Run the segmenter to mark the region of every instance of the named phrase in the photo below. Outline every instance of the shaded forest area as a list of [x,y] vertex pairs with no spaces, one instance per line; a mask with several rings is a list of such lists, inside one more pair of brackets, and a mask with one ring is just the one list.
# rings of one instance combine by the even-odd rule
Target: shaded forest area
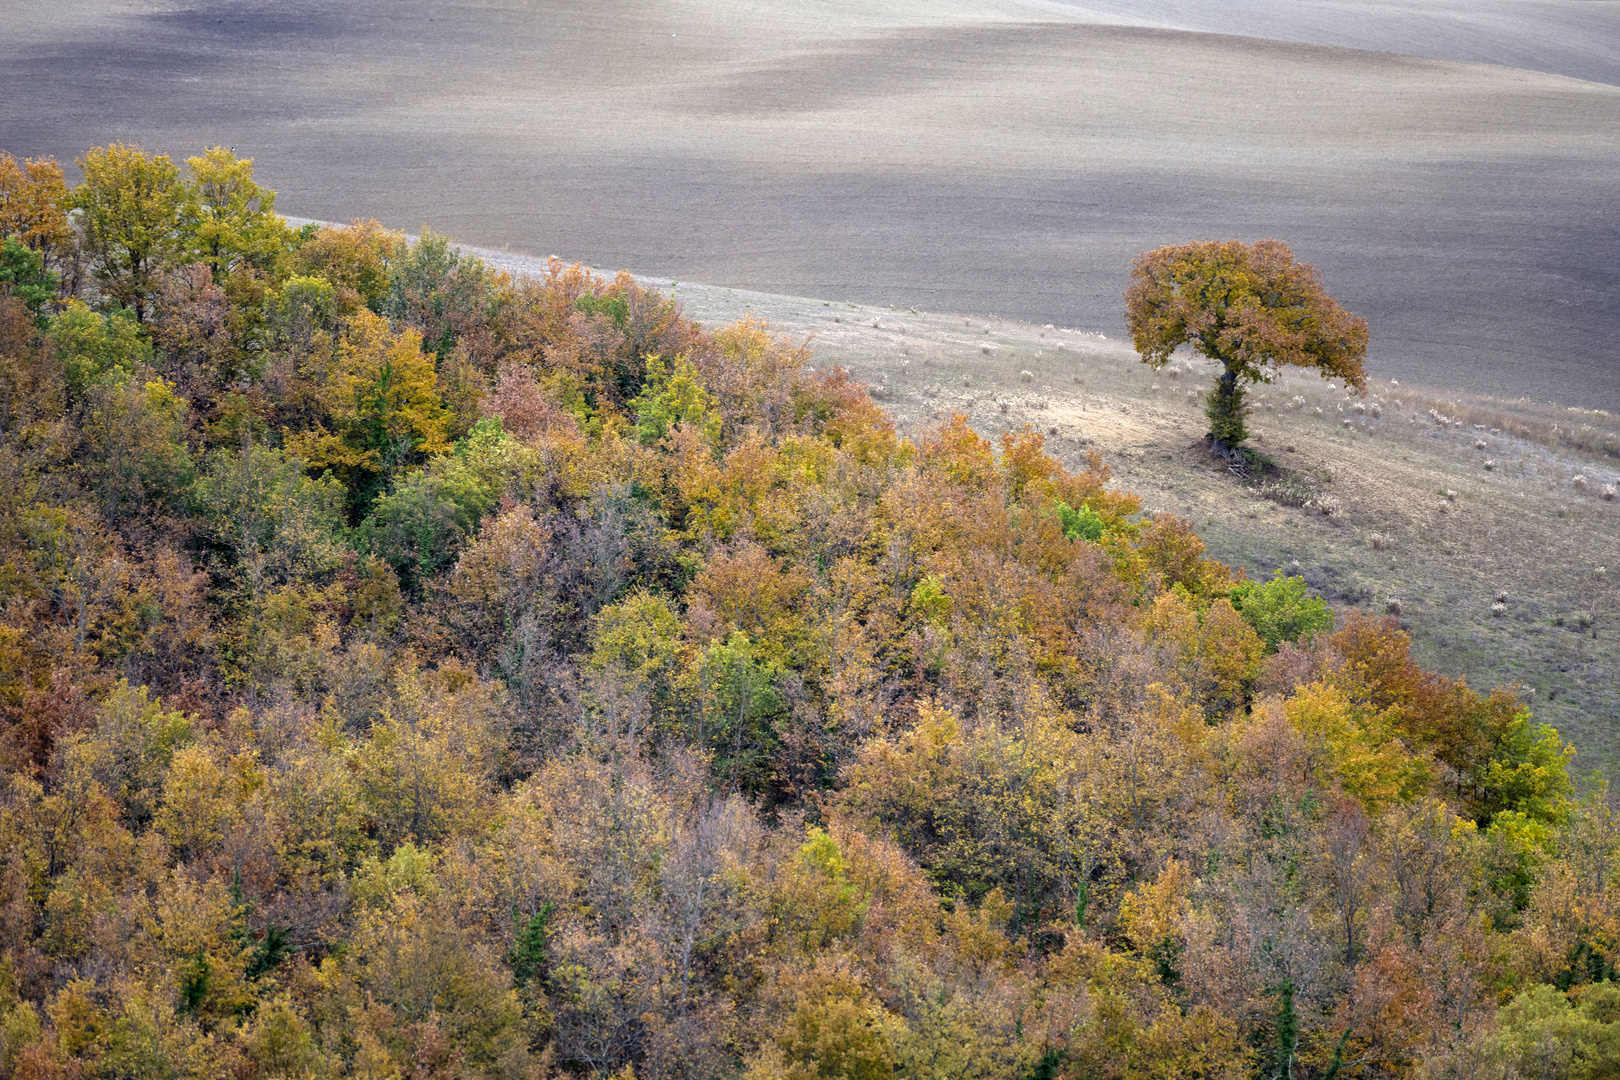
[[957,415],[910,443],[857,383],[756,321],[707,330],[624,273],[610,281],[555,261],[542,279],[511,279],[428,233],[415,245],[373,223],[288,229],[242,159],[216,147],[186,165],[119,145],[88,151],[75,189],[54,162],[0,162],[0,1073],[27,1079],[551,1077],[1612,1077],[1620,1059],[1620,825],[1602,783],[1568,776],[1569,749],[1507,689],[1484,694],[1415,665],[1398,625],[1310,598],[1299,578],[1248,582],[1211,558],[1187,521],[1143,514],[1098,458],[1069,473],[1028,429],[987,441]]

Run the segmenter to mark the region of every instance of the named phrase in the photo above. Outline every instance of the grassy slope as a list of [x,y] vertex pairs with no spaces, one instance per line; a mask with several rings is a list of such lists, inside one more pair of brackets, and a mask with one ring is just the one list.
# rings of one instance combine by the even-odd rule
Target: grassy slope
[[[1436,391],[1374,379],[1363,406],[1379,405],[1380,417],[1356,413],[1354,398],[1313,375],[1293,373],[1255,394],[1256,445],[1318,496],[1337,503],[1338,514],[1282,504],[1257,492],[1255,481],[1228,473],[1202,450],[1203,416],[1197,395],[1213,368],[1195,365],[1175,379],[1141,366],[1127,343],[1072,331],[682,285],[674,290],[691,314],[712,325],[752,312],[790,333],[812,335],[818,363],[852,368],[913,435],[953,408],[963,410],[984,434],[1027,423],[1052,431],[1051,449],[1071,464],[1089,447],[1101,452],[1121,486],[1139,493],[1146,507],[1192,518],[1215,555],[1260,577],[1278,568],[1300,575],[1336,603],[1380,610],[1397,597],[1423,663],[1483,688],[1517,681],[1528,687],[1537,716],[1555,725],[1580,749],[1576,771],[1620,764],[1620,501],[1603,501],[1601,488],[1620,474],[1620,459],[1547,446],[1555,423],[1563,433],[1587,424],[1600,436],[1620,430],[1620,417],[1474,398],[1462,402]],[[1518,423],[1540,433],[1541,442],[1502,433]],[[1461,422],[1443,427],[1428,414],[1435,404]],[[1576,630],[1582,613],[1593,618],[1591,629]]]

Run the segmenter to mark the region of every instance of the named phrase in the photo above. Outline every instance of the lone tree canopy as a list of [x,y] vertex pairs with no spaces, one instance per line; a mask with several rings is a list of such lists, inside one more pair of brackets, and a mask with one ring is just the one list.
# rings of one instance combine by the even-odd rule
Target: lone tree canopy
[[1284,366],[1317,367],[1324,375],[1341,377],[1360,390],[1365,390],[1364,357],[1368,339],[1367,321],[1348,312],[1324,292],[1317,269],[1295,261],[1287,244],[1268,238],[1254,243],[1205,241],[1160,248],[1137,257],[1125,295],[1128,321],[1141,360],[1157,369],[1167,364],[1175,348],[1186,343],[1223,366],[1207,405],[1212,450],[1230,459],[1248,435],[1244,422],[1245,383],[1270,382]]

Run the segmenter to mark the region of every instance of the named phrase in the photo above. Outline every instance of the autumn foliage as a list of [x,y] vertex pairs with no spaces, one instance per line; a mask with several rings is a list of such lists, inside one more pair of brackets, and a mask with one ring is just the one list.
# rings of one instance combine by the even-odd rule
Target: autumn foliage
[[429,233],[414,245],[378,225],[287,229],[244,161],[216,148],[178,168],[132,147],[91,151],[77,190],[49,163],[0,161],[0,234],[49,287],[43,297],[0,286],[0,1076],[34,1079],[407,1077],[1163,1077],[1608,1076],[1616,1056],[1620,825],[1601,787],[1571,781],[1568,748],[1508,689],[1485,694],[1418,666],[1392,620],[1330,610],[1295,578],[1252,583],[1212,558],[1188,521],[1144,514],[1095,453],[1070,471],[1032,430],[987,438],[958,415],[909,440],[846,373],[812,371],[809,350],[754,321],[709,330],[626,274],[607,280],[555,261],[541,278],[512,279]]
[[1137,257],[1125,296],[1127,321],[1142,361],[1158,369],[1168,363],[1175,349],[1185,344],[1222,366],[1207,402],[1213,449],[1228,456],[1248,437],[1244,417],[1244,384],[1267,382],[1284,366],[1310,367],[1359,388],[1364,386],[1363,360],[1369,336],[1366,321],[1343,310],[1324,290],[1318,270],[1295,260],[1287,245],[1269,238],[1250,245],[1238,241],[1200,242],[1160,248]]

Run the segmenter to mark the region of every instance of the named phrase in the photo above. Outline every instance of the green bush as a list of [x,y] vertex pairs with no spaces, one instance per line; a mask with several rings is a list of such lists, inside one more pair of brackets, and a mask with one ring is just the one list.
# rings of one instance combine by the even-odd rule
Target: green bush
[[1268,583],[1240,582],[1231,589],[1228,599],[1265,642],[1268,652],[1274,653],[1282,641],[1293,642],[1331,628],[1333,624],[1332,611],[1323,599],[1307,595],[1305,582],[1300,576],[1284,577],[1279,569]]
[[677,356],[672,363],[666,363],[656,354],[647,357],[647,379],[641,393],[628,404],[637,419],[638,438],[642,445],[651,446],[662,441],[675,424],[685,424],[701,429],[711,442],[719,437],[720,416],[712,407],[712,401],[698,372],[684,356]]
[[1571,1080],[1599,1080],[1620,1075],[1620,989],[1605,981],[1586,988],[1576,1005],[1550,985],[1537,986],[1521,994],[1498,1011],[1498,1031],[1492,1040],[1493,1048],[1518,1075],[1567,1077]]
[[772,755],[776,750],[789,706],[776,685],[783,672],[741,631],[733,631],[726,640],[712,642],[700,656],[694,672],[695,706],[687,732],[699,746],[711,754],[713,773],[739,790],[752,793],[763,790],[770,777]]
[[56,298],[57,276],[44,269],[42,255],[29,249],[9,236],[0,242],[0,297],[11,295],[20,300],[43,329],[48,321],[43,313],[44,306]]
[[276,448],[248,445],[237,451],[216,448],[205,460],[203,472],[191,489],[197,533],[223,553],[255,595],[263,588],[312,580],[340,566],[348,546],[343,514],[343,485],[329,476],[309,478],[303,462]]
[[928,575],[921,580],[912,591],[910,599],[911,605],[929,624],[942,629],[947,625],[952,607],[952,601],[944,589],[942,581],[936,575]]
[[621,297],[606,295],[586,295],[578,298],[574,304],[575,309],[587,314],[602,316],[609,319],[619,330],[624,330],[628,324],[629,310],[626,300]]
[[365,549],[387,561],[399,575],[408,592],[418,593],[426,579],[456,558],[465,539],[475,534],[483,517],[493,510],[515,475],[521,473],[526,459],[533,456],[506,436],[500,419],[482,419],[456,444],[452,453],[434,458],[426,467],[408,474],[388,493],[378,498],[359,531]]
[[1060,500],[1056,506],[1065,536],[1071,540],[1083,540],[1087,542],[1097,542],[1105,533],[1105,524],[1102,518],[1085,503],[1077,510]]
[[138,366],[152,364],[153,345],[142,333],[133,313],[125,309],[117,309],[109,316],[102,316],[79,300],[70,300],[65,309],[50,322],[47,335],[64,367],[69,388],[75,396],[82,397],[90,386],[110,376],[110,382],[120,382],[129,377]]

